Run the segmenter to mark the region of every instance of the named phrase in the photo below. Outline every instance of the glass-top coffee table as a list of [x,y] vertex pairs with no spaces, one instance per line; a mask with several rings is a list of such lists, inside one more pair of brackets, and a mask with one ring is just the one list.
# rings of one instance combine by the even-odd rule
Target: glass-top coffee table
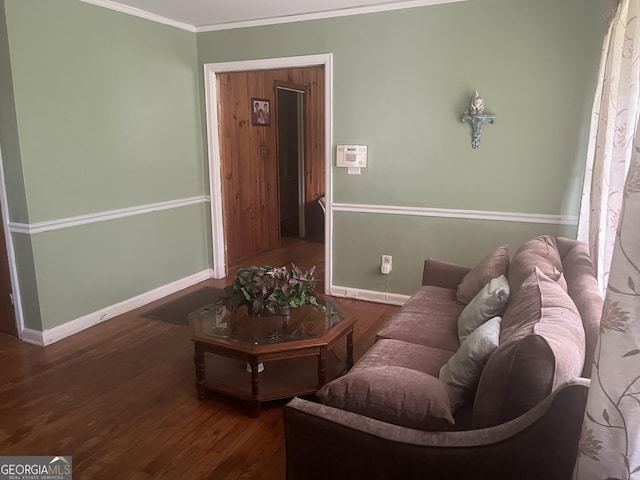
[[[203,400],[210,392],[220,393],[249,402],[250,416],[258,417],[261,402],[314,393],[330,379],[353,367],[353,327],[356,320],[345,315],[331,299],[325,299],[320,301],[326,308],[326,312],[307,305],[292,309],[289,317],[278,316],[256,317],[248,316],[245,306],[232,313],[213,304],[191,313],[189,319],[192,327],[195,352],[194,358],[196,374],[198,397]],[[339,360],[330,357],[331,363],[328,369],[328,352],[339,342],[346,338],[346,364],[342,369]]]

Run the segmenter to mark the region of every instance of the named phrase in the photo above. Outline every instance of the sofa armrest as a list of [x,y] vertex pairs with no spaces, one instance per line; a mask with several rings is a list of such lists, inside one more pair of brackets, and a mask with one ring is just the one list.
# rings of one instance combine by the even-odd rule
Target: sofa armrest
[[458,478],[546,480],[571,478],[587,397],[589,380],[576,379],[571,383],[561,386],[542,402],[525,414],[507,423],[490,428],[457,432],[430,432],[410,429],[297,398],[288,403],[284,410],[288,480],[363,479],[454,479]]
[[461,266],[435,259],[429,258],[424,261],[422,284],[424,286],[434,286],[452,289],[456,289],[464,277],[471,269],[467,267]]

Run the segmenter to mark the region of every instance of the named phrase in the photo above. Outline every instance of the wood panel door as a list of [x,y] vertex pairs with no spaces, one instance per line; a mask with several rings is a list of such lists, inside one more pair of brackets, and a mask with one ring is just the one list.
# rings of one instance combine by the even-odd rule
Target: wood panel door
[[[276,82],[289,82],[302,85],[308,90],[305,129],[305,203],[317,206],[317,199],[324,194],[325,177],[324,166],[324,66],[267,70],[218,74],[219,135],[220,141],[223,216],[227,265],[236,264],[243,259],[280,246],[281,237],[277,155],[276,109]],[[252,125],[252,98],[262,99],[270,103],[270,124]]]

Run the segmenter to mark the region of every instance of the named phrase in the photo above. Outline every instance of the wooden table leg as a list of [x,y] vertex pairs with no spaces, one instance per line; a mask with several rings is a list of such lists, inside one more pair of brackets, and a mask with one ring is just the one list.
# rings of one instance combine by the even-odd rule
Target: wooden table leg
[[253,360],[249,362],[251,369],[251,397],[249,409],[250,411],[250,416],[255,418],[259,416],[260,407],[259,394],[259,363],[257,360]]
[[205,387],[206,383],[204,352],[199,349],[196,344],[195,349],[194,359],[195,367],[197,384],[198,398],[201,400],[205,399],[206,393]]
[[351,369],[354,363],[353,354],[353,329],[348,333],[347,338],[347,371]]
[[325,385],[326,381],[326,359],[327,349],[322,347],[318,356],[318,381],[319,387]]

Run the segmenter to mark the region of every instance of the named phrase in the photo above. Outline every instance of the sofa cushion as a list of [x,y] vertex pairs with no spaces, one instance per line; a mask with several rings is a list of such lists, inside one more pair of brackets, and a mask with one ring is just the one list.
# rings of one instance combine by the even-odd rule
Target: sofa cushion
[[455,352],[459,347],[457,320],[465,306],[455,302],[455,290],[438,287],[426,286],[420,288],[402,308],[400,312],[390,319],[386,326],[378,332],[376,339],[390,338],[443,349]]
[[575,304],[580,314],[585,333],[585,364],[581,375],[586,378],[591,378],[594,354],[598,338],[603,306],[603,300],[593,268],[589,253],[588,244],[570,239],[560,237],[556,239],[562,256],[564,246],[565,254],[563,258],[563,273],[568,285],[568,292]]
[[508,245],[502,245],[486,257],[468,273],[464,277],[457,289],[456,297],[459,303],[468,304],[487,283],[492,279],[502,275],[507,276],[510,268]]
[[473,415],[473,428],[482,428],[506,422],[526,412],[540,402],[558,386],[581,373],[583,367],[585,351],[584,332],[579,314],[571,299],[562,287],[542,273],[537,267],[522,284],[520,288],[514,295],[503,317],[500,344],[489,359],[482,373],[476,394]]
[[448,315],[442,315],[427,313],[422,313],[399,311],[376,336],[376,339],[394,339],[426,346],[430,346],[443,349],[453,353],[459,348],[457,325],[457,318],[459,310]]
[[391,366],[407,368],[431,375],[437,377],[441,368],[449,359],[453,354],[453,352],[441,349],[393,339],[381,339],[374,344],[360,359],[351,370],[351,373],[359,369],[364,368],[383,366]]
[[318,398],[325,404],[387,422],[415,429],[430,430],[446,430],[456,423],[451,413],[463,401],[456,392],[438,379],[427,374],[402,367],[381,366],[360,369],[349,373],[323,386],[317,393]]
[[509,270],[509,283],[512,294],[518,289],[523,282],[532,272],[534,267],[538,267],[546,276],[555,281],[563,287],[566,292],[567,285],[563,275],[563,268],[561,259],[556,240],[553,236],[547,235],[542,235],[526,242],[518,249],[511,262]]
[[459,349],[442,368],[439,373],[439,378],[463,396],[473,396],[483,369],[491,353],[498,347],[500,332],[501,317],[495,317],[481,325],[471,333],[461,345]]
[[506,276],[502,275],[489,281],[463,310],[458,319],[458,332],[460,345],[462,345],[466,338],[478,327],[488,320],[502,313],[509,299],[509,285]]
[[[402,305],[402,311],[423,313],[429,311],[433,308],[445,308],[447,314],[450,305],[456,301],[456,290],[435,286],[422,286]],[[463,307],[456,306],[461,311]]]
[[[556,328],[562,327],[561,332],[571,333],[571,337],[576,345],[580,346],[580,350],[575,352],[584,357],[584,330],[579,313],[572,299],[562,287],[543,273],[537,266],[533,271],[513,296],[511,301],[504,313],[500,338],[500,344],[504,343],[513,338],[520,338],[532,333],[540,334],[548,330],[554,334],[560,333]],[[585,359],[581,358],[580,363]]]

